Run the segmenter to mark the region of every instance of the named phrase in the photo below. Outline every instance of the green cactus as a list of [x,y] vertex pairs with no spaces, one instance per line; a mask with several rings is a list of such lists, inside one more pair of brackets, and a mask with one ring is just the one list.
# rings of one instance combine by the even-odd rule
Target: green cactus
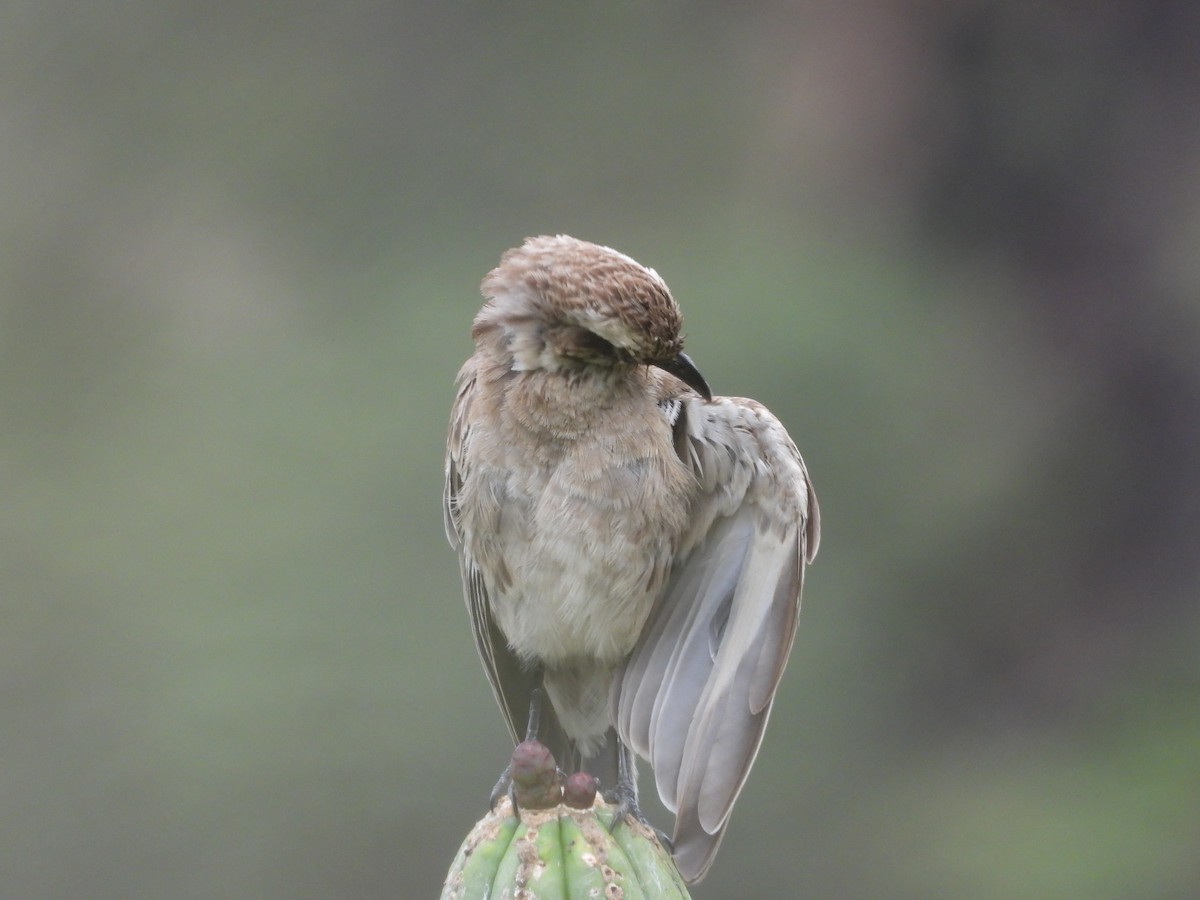
[[628,817],[613,829],[614,808],[595,795],[595,779],[576,775],[567,780],[566,801],[551,755],[534,742],[525,742],[515,752],[511,771],[520,815],[514,815],[511,801],[506,796],[473,828],[452,863],[442,893],[442,900],[571,900],[575,898],[602,898],[606,900],[689,900],[689,895],[673,862],[651,828]]
[[550,809],[523,809],[516,818],[506,797],[473,828],[451,865],[442,894],[442,900],[541,900],[569,898],[598,898],[631,900],[686,899],[690,897],[670,857],[647,825],[628,819],[610,832],[613,809],[599,799],[591,809],[579,810],[561,804]]

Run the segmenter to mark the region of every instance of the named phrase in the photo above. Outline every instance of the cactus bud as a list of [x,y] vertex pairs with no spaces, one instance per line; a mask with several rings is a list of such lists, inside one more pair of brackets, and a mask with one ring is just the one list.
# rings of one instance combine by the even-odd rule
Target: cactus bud
[[560,804],[562,796],[561,779],[553,756],[545,746],[536,740],[527,740],[517,745],[512,755],[510,770],[513,792],[518,808],[527,809],[549,809]]
[[575,809],[590,809],[593,805],[597,794],[598,782],[594,776],[585,772],[576,772],[566,779],[563,790],[563,801],[565,805]]

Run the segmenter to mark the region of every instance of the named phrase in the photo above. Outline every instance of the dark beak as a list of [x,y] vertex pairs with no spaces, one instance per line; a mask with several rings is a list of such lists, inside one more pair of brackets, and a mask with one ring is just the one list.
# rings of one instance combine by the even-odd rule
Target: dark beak
[[706,400],[712,401],[712,393],[704,378],[687,355],[681,352],[672,360],[654,364],[659,368],[678,378],[698,393]]

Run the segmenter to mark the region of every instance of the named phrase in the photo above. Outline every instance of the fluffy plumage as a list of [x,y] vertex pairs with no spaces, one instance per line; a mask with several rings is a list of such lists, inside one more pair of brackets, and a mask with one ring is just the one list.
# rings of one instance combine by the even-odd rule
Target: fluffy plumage
[[673,852],[684,879],[697,881],[711,864],[732,807],[755,757],[795,632],[804,570],[819,544],[818,507],[801,457],[780,422],[755,400],[712,396],[682,349],[682,317],[665,284],[654,271],[609,248],[558,235],[532,238],[506,254],[481,285],[486,301],[471,330],[477,349],[460,371],[447,451],[445,509],[448,538],[458,551],[477,647],[511,733],[521,737],[531,692],[541,677],[552,708],[544,712],[540,736],[564,765],[580,764],[613,785],[622,744],[651,763],[663,803],[676,813]]

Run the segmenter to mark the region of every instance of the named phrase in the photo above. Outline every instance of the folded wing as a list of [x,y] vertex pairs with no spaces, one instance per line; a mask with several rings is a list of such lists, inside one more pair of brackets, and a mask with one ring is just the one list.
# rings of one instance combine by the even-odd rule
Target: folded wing
[[[540,683],[538,673],[523,665],[511,648],[492,615],[488,589],[480,567],[463,540],[463,522],[458,499],[472,476],[466,450],[471,437],[470,420],[470,405],[474,396],[475,373],[470,360],[459,373],[457,394],[452,410],[446,457],[443,512],[447,538],[458,553],[466,603],[470,617],[477,650],[510,734],[515,742],[523,740],[531,696]],[[565,762],[571,759],[574,749],[550,704],[542,703],[538,736],[558,759]]]
[[731,810],[756,755],[795,633],[805,566],[817,551],[820,513],[802,459],[782,425],[760,403],[736,398],[718,398],[712,402],[686,397],[676,427],[679,454],[694,471],[699,487],[688,532],[666,587],[621,678],[615,698],[618,731],[624,741],[652,764],[660,797],[676,814],[674,853],[680,872],[689,882],[703,877],[716,851]]

